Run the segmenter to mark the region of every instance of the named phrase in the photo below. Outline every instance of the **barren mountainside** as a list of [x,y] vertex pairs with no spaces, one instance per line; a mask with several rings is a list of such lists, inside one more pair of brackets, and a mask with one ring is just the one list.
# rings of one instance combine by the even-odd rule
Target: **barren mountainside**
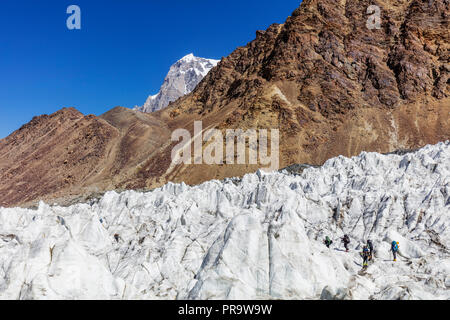
[[62,201],[66,199],[76,199],[82,195],[91,195],[109,189],[116,189],[117,184],[125,177],[134,174],[140,162],[148,159],[158,146],[171,136],[164,124],[147,114],[119,107],[99,117],[91,115],[85,116],[73,108],[65,108],[53,114],[36,117],[30,122],[0,142],[0,206],[9,206],[17,204],[34,203],[36,199],[50,200],[58,198]]
[[[193,121],[202,119],[204,128],[277,128],[281,130],[280,167],[296,163],[320,164],[336,155],[353,156],[364,150],[369,151],[387,152],[399,149],[414,148],[448,139],[450,131],[449,65],[449,1],[393,1],[375,2],[381,9],[381,30],[366,28],[368,1],[306,1],[281,25],[274,24],[265,31],[258,31],[256,39],[244,47],[238,48],[228,57],[224,58],[205,78],[193,92],[161,112],[160,116],[171,128],[184,127],[192,129]],[[258,166],[226,165],[221,166],[197,165],[172,167],[165,163],[167,180],[194,184],[212,178],[222,178],[253,171]],[[169,155],[170,147],[162,152]],[[151,169],[145,180],[151,178]],[[149,168],[154,163],[150,159]]]
[[[260,165],[185,165],[171,166],[171,153],[175,144],[170,139],[172,130],[183,127],[193,132],[193,121],[202,120],[203,128],[280,129],[280,168],[296,163],[320,164],[337,155],[352,156],[364,151],[388,152],[398,149],[416,148],[450,139],[450,31],[449,24],[450,4],[448,0],[423,1],[415,0],[359,1],[307,0],[282,24],[273,24],[266,31],[256,31],[256,39],[221,60],[191,93],[173,103],[167,108],[150,115],[118,107],[99,117],[84,116],[73,109],[67,109],[50,116],[38,117],[0,142],[0,206],[30,204],[39,199],[65,201],[107,190],[153,188],[170,181],[195,184],[208,180],[242,175],[256,170]],[[381,8],[381,29],[367,29],[367,9],[372,4]]]

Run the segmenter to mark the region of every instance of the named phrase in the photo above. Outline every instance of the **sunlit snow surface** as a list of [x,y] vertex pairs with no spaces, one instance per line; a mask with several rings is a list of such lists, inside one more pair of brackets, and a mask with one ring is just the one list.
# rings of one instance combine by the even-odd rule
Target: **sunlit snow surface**
[[[449,250],[450,196],[450,142],[424,147],[419,151],[401,156],[365,153],[353,158],[340,157],[329,160],[320,168],[308,168],[300,175],[261,172],[246,175],[242,180],[211,181],[195,187],[171,184],[149,193],[125,192],[121,194],[110,192],[98,201],[66,207],[52,207],[41,203],[38,210],[16,209],[0,209],[0,299],[297,299],[450,299],[450,255]],[[365,275],[360,274],[362,260],[358,253],[363,242],[369,238],[375,243],[376,257]],[[398,240],[402,257],[394,263],[389,252],[391,240]],[[351,236],[350,253],[343,252],[340,238],[345,232]],[[321,243],[327,234],[334,240],[329,250]],[[114,237],[115,233],[120,236],[118,243]]]

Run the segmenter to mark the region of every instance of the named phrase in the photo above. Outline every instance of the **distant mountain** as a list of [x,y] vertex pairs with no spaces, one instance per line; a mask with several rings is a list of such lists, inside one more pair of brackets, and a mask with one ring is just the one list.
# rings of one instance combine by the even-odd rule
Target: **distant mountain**
[[145,162],[160,145],[170,138],[170,132],[165,125],[152,115],[120,107],[117,107],[98,117],[91,115],[84,115],[73,108],[64,108],[52,114],[36,117],[6,138],[0,140],[0,207],[26,203],[38,199],[45,200],[71,198],[80,195],[90,195],[99,191],[116,189],[118,182],[134,175],[141,162]]
[[144,105],[135,107],[136,110],[148,113],[154,112],[162,109],[168,106],[168,104],[175,101],[179,98],[191,92],[213,67],[215,67],[219,61],[211,59],[207,59],[199,57],[195,57],[192,53],[184,57],[171,66],[162,86],[159,93],[149,96]]
[[[298,163],[320,165],[329,159],[340,155],[351,157],[363,151],[385,153],[400,149],[412,149],[450,139],[450,79],[448,28],[448,1],[386,0],[377,4],[382,12],[381,29],[368,29],[366,9],[373,3],[367,0],[348,0],[342,3],[331,0],[304,0],[283,25],[273,24],[266,31],[256,31],[256,39],[225,57],[210,71],[191,54],[174,66],[164,84],[161,96],[176,87],[181,94],[193,90],[157,112],[149,113],[123,108],[115,108],[100,117],[85,116],[73,109],[63,110],[52,115],[38,117],[0,142],[0,206],[34,205],[39,201],[66,203],[109,190],[152,189],[170,182],[195,185],[208,180],[242,176],[268,166],[262,163],[238,164],[217,149],[221,164],[173,163],[172,156],[174,149],[181,142],[171,140],[176,129],[187,129],[193,138],[186,142],[186,155],[210,128],[220,129],[223,135],[230,129],[279,129],[279,168]],[[188,85],[188,79],[207,74],[197,85]],[[194,126],[195,121],[201,121],[204,133],[196,134]],[[210,141],[203,141],[204,152],[211,152]],[[246,154],[255,144],[245,142]],[[179,83],[172,74],[183,74]]]

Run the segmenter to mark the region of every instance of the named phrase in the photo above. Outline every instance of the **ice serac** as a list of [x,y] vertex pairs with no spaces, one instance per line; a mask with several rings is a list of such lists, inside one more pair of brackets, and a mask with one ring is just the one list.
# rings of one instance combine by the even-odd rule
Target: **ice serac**
[[179,98],[191,92],[213,67],[215,67],[219,61],[211,59],[207,59],[199,57],[195,57],[192,53],[184,57],[171,66],[162,86],[159,93],[149,96],[144,105],[136,108],[136,110],[149,113],[157,111],[168,106],[170,102],[174,102]]
[[[35,210],[14,208],[0,209],[0,299],[176,299],[450,299],[450,141],[424,147],[413,153],[384,155],[364,152],[353,158],[339,157],[330,159],[321,167],[304,169],[301,174],[282,172],[246,174],[242,179],[213,180],[197,186],[170,183],[152,192],[142,193],[127,191],[123,193],[109,192],[100,199],[67,207],[49,206],[43,203]],[[357,252],[369,237],[375,244],[375,261],[361,274],[361,259]],[[400,242],[400,260],[393,262],[389,250],[391,240]],[[343,251],[340,238],[347,233],[351,238],[349,254]],[[322,242],[327,234],[335,242],[329,250]]]

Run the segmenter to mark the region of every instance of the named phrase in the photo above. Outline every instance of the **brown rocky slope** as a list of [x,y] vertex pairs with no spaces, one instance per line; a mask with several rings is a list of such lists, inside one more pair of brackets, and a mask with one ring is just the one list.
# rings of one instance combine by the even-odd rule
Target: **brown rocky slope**
[[[99,117],[84,116],[71,109],[36,119],[0,142],[0,205],[7,206],[29,203],[41,199],[70,198],[111,189],[150,188],[172,181],[193,184],[212,179],[239,175],[256,170],[259,165],[185,165],[171,166],[171,152],[174,145],[170,140],[171,132],[179,127],[193,130],[193,121],[203,120],[203,128],[280,128],[280,167],[300,163],[320,164],[336,155],[352,156],[364,151],[387,152],[402,148],[413,148],[450,139],[450,31],[449,24],[450,4],[448,0],[421,1],[415,0],[362,1],[356,0],[307,0],[281,25],[274,24],[265,31],[258,31],[255,40],[237,49],[214,68],[192,93],[171,104],[168,108],[151,115],[145,115],[119,107]],[[381,28],[369,30],[366,26],[369,5],[378,5],[381,10]]]
[[38,200],[63,202],[113,189],[126,177],[134,175],[141,162],[149,158],[161,143],[171,137],[165,124],[147,114],[118,107],[99,117],[91,115],[85,116],[73,108],[65,108],[51,115],[36,117],[30,122],[0,142],[0,206],[35,204]]

